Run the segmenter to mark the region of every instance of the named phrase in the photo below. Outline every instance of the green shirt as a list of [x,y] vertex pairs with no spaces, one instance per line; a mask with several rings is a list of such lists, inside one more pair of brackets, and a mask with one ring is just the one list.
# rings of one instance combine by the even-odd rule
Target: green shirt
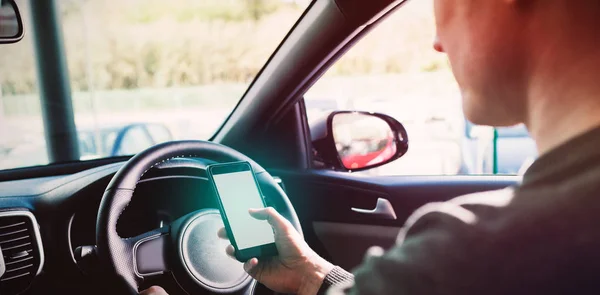
[[600,294],[600,128],[596,128],[567,142],[542,156],[528,169],[520,185],[502,190],[463,196],[444,203],[429,204],[419,209],[410,217],[398,238],[397,245],[381,256],[366,257],[364,263],[354,271],[354,283],[350,289],[337,282],[351,282],[353,276],[338,269],[325,279],[322,290],[332,286],[327,294],[347,293],[352,294]]

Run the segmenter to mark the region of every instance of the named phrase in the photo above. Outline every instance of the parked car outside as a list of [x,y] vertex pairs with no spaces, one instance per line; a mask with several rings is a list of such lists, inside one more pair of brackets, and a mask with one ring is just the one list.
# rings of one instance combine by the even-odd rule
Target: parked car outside
[[[532,162],[536,159],[538,155],[535,143],[529,134],[525,126],[521,124],[516,126],[495,128],[496,132],[496,137],[494,140],[494,128],[473,125],[473,124],[465,120],[465,132],[461,142],[462,162],[460,174],[493,174],[522,175]],[[493,155],[496,150],[497,155]],[[493,166],[496,161],[496,167]]]
[[[146,148],[156,144],[168,141],[173,140],[172,132],[164,125],[157,123],[130,123],[130,124],[107,126],[103,126],[97,129],[88,127],[78,130],[78,135],[80,155],[80,160],[88,160],[92,159],[136,154]],[[6,152],[0,158],[0,169],[7,169],[16,167],[33,166],[48,163],[45,140],[40,139],[35,142],[29,141],[25,144],[20,145],[10,148],[5,148]]]

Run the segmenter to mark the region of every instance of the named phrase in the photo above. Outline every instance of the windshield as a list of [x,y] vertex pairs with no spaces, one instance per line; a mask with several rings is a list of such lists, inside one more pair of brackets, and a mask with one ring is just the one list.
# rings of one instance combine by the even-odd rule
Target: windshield
[[[278,0],[123,0],[118,2],[101,0],[57,0],[69,77],[79,151],[79,160],[86,160],[135,154],[154,144],[171,140],[210,138],[233,109],[252,80],[304,10],[309,1]],[[40,96],[29,2],[16,0],[25,24],[25,37],[20,43],[0,46],[0,169],[52,164],[52,157],[48,155],[43,116],[45,102]]]

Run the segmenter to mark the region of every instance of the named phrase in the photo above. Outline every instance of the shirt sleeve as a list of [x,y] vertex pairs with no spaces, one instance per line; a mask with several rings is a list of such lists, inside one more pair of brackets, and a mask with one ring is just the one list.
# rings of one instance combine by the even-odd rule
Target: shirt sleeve
[[319,295],[329,294],[325,293],[333,286],[339,287],[342,286],[352,286],[354,283],[354,275],[338,266],[336,266],[326,275],[322,284],[318,292]]
[[[486,246],[489,241],[481,240],[482,230],[477,224],[478,217],[472,211],[454,202],[429,204],[419,209],[409,219],[400,233],[396,245],[382,255],[366,255],[362,265],[353,271],[354,275],[354,282],[331,279],[325,286],[327,295],[355,294],[396,294],[400,295],[421,294],[464,294],[467,290],[471,294],[486,294],[488,290],[478,288],[485,285],[494,263],[489,254],[490,247]],[[340,276],[334,273],[331,278]]]

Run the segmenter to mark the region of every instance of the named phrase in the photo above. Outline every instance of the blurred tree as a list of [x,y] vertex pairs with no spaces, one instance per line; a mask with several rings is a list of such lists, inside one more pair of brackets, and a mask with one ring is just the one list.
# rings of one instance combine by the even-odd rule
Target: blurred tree
[[[118,2],[101,0],[60,0],[66,51],[73,91],[105,90],[141,88],[184,87],[225,83],[248,83],[261,68],[310,0],[170,0],[123,0]],[[448,68],[445,56],[431,51],[431,42],[435,30],[432,11],[432,0],[414,2],[401,9],[379,26],[335,64],[327,75],[334,76],[382,75],[415,71],[439,71]],[[0,46],[0,82],[4,96],[36,93],[36,69],[32,42],[29,27],[28,0],[18,0],[26,27],[24,40],[16,44]],[[81,11],[83,7],[90,12],[84,15]]]
[[263,17],[274,12],[281,7],[281,1],[277,0],[246,0],[246,4],[250,13],[251,18],[255,21],[259,21]]

